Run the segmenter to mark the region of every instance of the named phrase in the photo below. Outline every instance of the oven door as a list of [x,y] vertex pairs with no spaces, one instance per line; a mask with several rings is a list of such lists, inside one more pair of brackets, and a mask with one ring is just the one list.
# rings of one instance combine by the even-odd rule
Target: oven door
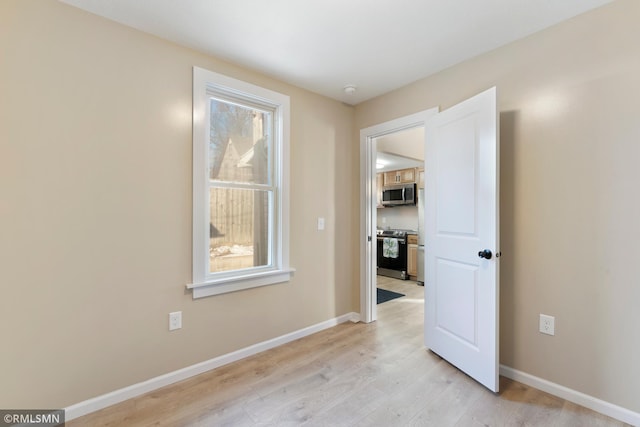
[[384,256],[384,237],[377,237],[377,265],[378,269],[383,269],[397,271],[406,273],[407,267],[407,246],[406,239],[395,239],[398,243],[398,256],[396,257]]

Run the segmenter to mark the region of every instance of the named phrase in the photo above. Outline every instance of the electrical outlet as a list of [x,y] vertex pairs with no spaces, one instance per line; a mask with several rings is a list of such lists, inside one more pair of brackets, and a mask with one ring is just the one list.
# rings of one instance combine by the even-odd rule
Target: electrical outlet
[[555,317],[543,314],[540,314],[539,325],[539,332],[549,335],[555,335]]
[[179,311],[177,312],[173,312],[169,313],[169,330],[171,331],[182,328],[182,313],[183,312]]

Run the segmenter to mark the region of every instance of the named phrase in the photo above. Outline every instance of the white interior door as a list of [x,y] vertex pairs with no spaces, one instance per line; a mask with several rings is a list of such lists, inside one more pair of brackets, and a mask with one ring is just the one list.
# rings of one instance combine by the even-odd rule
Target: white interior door
[[495,87],[436,115],[427,121],[425,136],[425,202],[426,239],[425,246],[425,345],[432,350],[494,392],[498,392],[498,338],[499,292],[498,261],[499,251],[498,194],[499,151],[497,130],[496,91]]

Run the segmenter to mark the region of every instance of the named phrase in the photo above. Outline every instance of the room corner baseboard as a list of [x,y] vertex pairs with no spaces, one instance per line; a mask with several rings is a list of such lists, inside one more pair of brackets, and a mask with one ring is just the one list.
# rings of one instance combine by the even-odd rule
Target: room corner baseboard
[[352,312],[328,320],[242,349],[178,370],[93,398],[84,401],[65,408],[65,417],[68,421],[149,392],[242,359],[293,341],[348,321],[355,322],[359,321],[359,314]]
[[627,409],[585,394],[580,392],[549,381],[515,369],[504,365],[500,365],[500,374],[506,377],[551,394],[616,419],[635,426],[640,426],[640,414]]

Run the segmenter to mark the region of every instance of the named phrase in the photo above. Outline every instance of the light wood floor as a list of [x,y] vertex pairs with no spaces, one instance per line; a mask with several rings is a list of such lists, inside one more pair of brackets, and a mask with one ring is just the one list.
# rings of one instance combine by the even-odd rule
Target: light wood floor
[[379,277],[378,286],[407,296],[378,305],[378,321],[371,324],[353,324],[349,322],[282,346],[69,422],[67,426],[299,426],[513,426],[621,426],[625,424],[545,393],[502,377],[499,396],[491,393],[433,353],[425,349],[422,344],[423,288],[412,282]]

